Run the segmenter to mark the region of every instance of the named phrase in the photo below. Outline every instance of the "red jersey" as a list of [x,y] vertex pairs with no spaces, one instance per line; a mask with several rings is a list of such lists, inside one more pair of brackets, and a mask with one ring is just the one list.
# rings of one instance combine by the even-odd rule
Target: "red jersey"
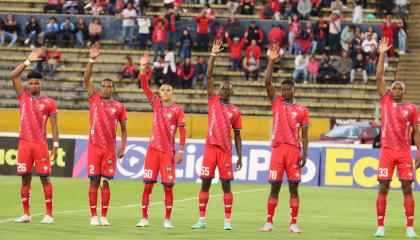
[[383,148],[387,148],[397,150],[410,150],[411,143],[410,128],[412,125],[419,124],[420,122],[417,106],[413,104],[408,102],[397,103],[393,99],[391,93],[387,91],[380,101],[381,107],[381,144]]
[[57,116],[57,109],[56,104],[54,100],[46,96],[42,97],[31,96],[31,95],[28,89],[23,89],[21,93],[17,96],[20,104],[20,139],[35,142],[43,143],[47,144],[46,124],[49,117]]
[[197,33],[200,34],[208,34],[209,32],[209,26],[212,22],[212,19],[207,17],[208,16],[197,16],[196,15],[195,20],[197,24]]
[[182,127],[186,125],[183,108],[179,105],[175,103],[167,106],[162,105],[162,100],[154,94],[151,100],[151,104],[154,111],[153,123],[153,127],[152,132],[149,143],[149,146],[154,148],[162,152],[168,153],[173,156],[175,152],[175,142],[176,132],[178,127]]
[[276,96],[272,101],[273,121],[272,143],[272,147],[274,148],[282,144],[286,144],[295,146],[299,148],[301,147],[299,132],[300,127],[309,126],[309,113],[306,107],[303,106],[298,103],[286,103],[280,96]]
[[242,129],[242,122],[241,113],[239,109],[235,106],[231,104],[226,104],[222,103],[218,94],[214,92],[212,97],[209,97],[208,102],[208,130],[206,140],[206,145],[215,145],[219,146],[226,152],[230,154],[232,150],[231,129],[238,130]]
[[107,101],[102,99],[101,94],[95,91],[92,96],[89,97],[90,119],[90,127],[89,142],[99,147],[104,148],[115,148],[117,125],[118,121],[122,122],[127,121],[126,110],[125,105],[115,100],[111,100]]

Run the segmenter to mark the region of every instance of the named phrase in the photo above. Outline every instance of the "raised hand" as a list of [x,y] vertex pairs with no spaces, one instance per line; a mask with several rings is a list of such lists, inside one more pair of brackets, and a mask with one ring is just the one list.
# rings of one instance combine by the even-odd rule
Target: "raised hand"
[[42,60],[42,57],[46,56],[45,55],[45,53],[43,49],[41,48],[37,48],[33,50],[29,55],[27,59],[31,62],[38,61]]
[[140,62],[140,66],[142,67],[146,67],[149,63],[150,61],[149,54],[150,53],[146,52],[142,55],[141,54]]
[[217,39],[214,43],[212,48],[211,53],[216,54],[217,54],[223,51],[225,49],[221,47],[223,46],[222,45],[223,43],[221,39]]
[[89,58],[93,59],[94,61],[100,54],[100,46],[99,42],[97,42],[93,45],[92,46],[90,50]]
[[388,45],[389,41],[389,39],[385,37],[384,36],[381,40],[378,48],[380,53],[386,53],[392,46],[393,45]]
[[269,56],[270,60],[275,60],[279,58],[280,56],[280,47],[278,43],[274,43],[270,48],[270,54]]

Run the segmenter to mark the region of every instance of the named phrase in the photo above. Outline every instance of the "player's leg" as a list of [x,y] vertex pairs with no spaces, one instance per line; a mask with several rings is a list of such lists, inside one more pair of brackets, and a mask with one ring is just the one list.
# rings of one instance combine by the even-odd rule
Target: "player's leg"
[[44,195],[46,207],[46,214],[42,221],[40,222],[43,224],[51,224],[55,221],[54,220],[52,216],[53,198],[53,187],[51,183],[50,178],[49,176],[40,176],[40,179],[43,186]]
[[219,149],[217,157],[217,166],[219,171],[222,188],[224,194],[223,198],[224,202],[224,209],[225,213],[224,230],[232,230],[231,219],[231,215],[233,204],[233,195],[231,189],[231,181],[233,180],[232,157],[232,155]]
[[111,194],[110,186],[110,182],[113,178],[116,170],[116,155],[115,148],[107,150],[103,150],[104,154],[101,161],[101,173],[100,171],[101,177],[100,181],[101,195],[101,214],[100,221],[102,226],[109,226],[110,224],[107,219],[107,215]]
[[167,154],[162,152],[160,157],[161,161],[160,167],[160,171],[165,197],[164,195],[165,212],[164,229],[172,229],[173,227],[171,220],[170,220],[173,207],[173,188],[175,181],[175,161],[172,155]]
[[28,223],[31,221],[30,212],[30,201],[31,187],[32,175],[31,177],[32,172],[33,158],[32,158],[30,142],[24,140],[20,140],[18,150],[17,173],[22,177],[21,192],[21,199],[24,211],[24,215],[20,217],[15,219],[14,222],[19,223]]
[[296,224],[297,222],[299,207],[299,199],[298,190],[299,182],[295,181],[289,181],[290,204],[290,219],[291,217],[290,224],[290,229],[289,227],[290,232],[295,233],[302,233],[299,229]]
[[99,219],[97,215],[97,205],[98,191],[100,184],[101,176],[100,178],[101,168],[101,162],[103,155],[101,149],[97,147],[92,144],[88,144],[88,176],[90,179],[90,185],[88,193],[91,216],[90,225],[97,226],[101,225]]
[[231,215],[233,204],[233,195],[231,189],[231,180],[229,180],[221,179],[222,189],[224,193],[223,199],[224,201],[224,208],[225,214],[224,229],[227,230],[232,230],[231,219]]

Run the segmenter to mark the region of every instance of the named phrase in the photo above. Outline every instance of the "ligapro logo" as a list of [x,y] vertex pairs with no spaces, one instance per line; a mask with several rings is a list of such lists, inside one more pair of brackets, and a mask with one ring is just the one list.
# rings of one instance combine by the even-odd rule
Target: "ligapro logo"
[[125,157],[124,155],[124,157],[117,160],[117,171],[122,175],[131,179],[138,179],[143,176],[144,172],[144,161],[146,154],[147,150],[143,147],[136,144],[131,144],[126,147]]

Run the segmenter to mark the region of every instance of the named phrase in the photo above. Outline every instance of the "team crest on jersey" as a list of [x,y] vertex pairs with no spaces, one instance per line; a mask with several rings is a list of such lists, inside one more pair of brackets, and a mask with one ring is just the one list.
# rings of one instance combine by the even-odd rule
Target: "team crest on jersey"
[[413,175],[412,171],[411,173],[410,171],[408,174],[409,177],[412,177]]
[[229,112],[226,114],[228,114],[228,118],[231,119],[233,117],[233,113]]
[[39,104],[38,107],[41,111],[42,110],[45,108],[45,105],[43,104]]
[[175,128],[175,125],[171,125],[170,128],[172,130],[176,129]]
[[107,160],[107,164],[110,165],[114,164],[113,163],[113,161],[114,160],[111,159]]
[[172,166],[166,166],[166,171],[171,172],[172,172],[173,169]]
[[115,115],[116,111],[116,109],[115,108],[111,108],[110,110],[113,115]]
[[404,117],[406,117],[409,113],[409,111],[404,110],[403,113]]
[[172,119],[172,115],[173,114],[169,113],[165,115],[167,116],[166,117],[168,120]]
[[293,110],[291,113],[293,117],[297,117],[298,113],[297,112],[293,112]]

